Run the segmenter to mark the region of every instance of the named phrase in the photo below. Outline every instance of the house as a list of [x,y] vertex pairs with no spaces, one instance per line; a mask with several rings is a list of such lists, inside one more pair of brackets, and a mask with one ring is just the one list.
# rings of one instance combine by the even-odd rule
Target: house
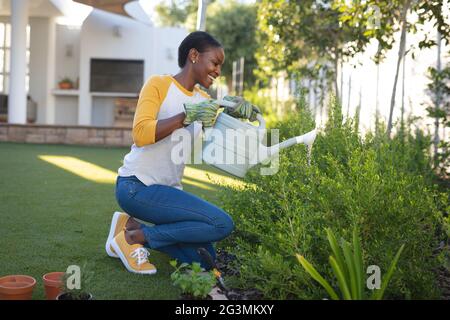
[[[137,1],[115,0],[108,1],[34,0],[2,0],[0,4],[0,103],[1,122],[11,125],[22,125],[26,124],[43,125],[101,127],[105,128],[130,126],[130,115],[144,81],[153,74],[172,74],[177,72],[177,49],[179,44],[188,33],[184,28],[158,28],[145,21],[132,18],[124,9],[125,4]],[[60,88],[57,83],[66,78],[70,79],[69,87]],[[101,9],[91,7],[80,3],[94,4]]]

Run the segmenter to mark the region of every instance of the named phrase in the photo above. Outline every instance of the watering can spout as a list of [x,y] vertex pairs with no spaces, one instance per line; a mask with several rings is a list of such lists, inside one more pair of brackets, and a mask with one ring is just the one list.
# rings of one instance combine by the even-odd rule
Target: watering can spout
[[317,130],[315,129],[303,135],[295,137],[297,144],[300,143],[302,143],[308,146],[312,146],[316,138],[317,134]]
[[317,135],[317,129],[315,129],[305,134],[299,136],[293,137],[280,143],[270,147],[268,151],[269,156],[271,156],[277,153],[282,149],[298,144],[304,144],[308,146],[309,147],[311,147],[315,140]]

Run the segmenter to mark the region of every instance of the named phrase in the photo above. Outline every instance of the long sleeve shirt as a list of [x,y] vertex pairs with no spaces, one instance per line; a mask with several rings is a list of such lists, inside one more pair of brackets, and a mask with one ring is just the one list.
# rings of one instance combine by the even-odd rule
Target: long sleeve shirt
[[123,164],[118,170],[119,176],[135,176],[146,185],[159,184],[176,187],[182,189],[181,181],[183,176],[185,164],[173,155],[173,148],[180,145],[180,140],[171,138],[180,134],[179,130],[188,130],[192,140],[198,139],[201,133],[201,123],[195,123],[185,128],[177,129],[170,135],[156,142],[156,128],[158,120],[169,118],[184,111],[183,103],[197,103],[211,98],[207,93],[196,87],[193,91],[189,91],[183,87],[171,75],[156,75],[147,80],[140,93],[134,118],[132,131],[133,143],[131,150],[124,158]]

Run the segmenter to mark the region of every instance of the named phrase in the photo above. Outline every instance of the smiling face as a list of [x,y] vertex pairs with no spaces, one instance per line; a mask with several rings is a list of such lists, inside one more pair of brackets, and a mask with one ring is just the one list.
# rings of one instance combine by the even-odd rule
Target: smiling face
[[[194,75],[195,81],[205,88],[209,88],[213,83],[216,78],[220,76],[221,72],[221,68],[224,62],[225,56],[223,48],[219,47],[210,47],[205,51],[200,53],[195,49],[191,49],[189,54],[189,58]],[[195,61],[195,63],[191,62]]]

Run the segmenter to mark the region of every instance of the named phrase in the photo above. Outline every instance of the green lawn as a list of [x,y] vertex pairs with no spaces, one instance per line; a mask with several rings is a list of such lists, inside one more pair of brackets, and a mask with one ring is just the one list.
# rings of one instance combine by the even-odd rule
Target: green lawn
[[[114,176],[129,148],[110,148],[52,145],[0,143],[0,233],[2,237],[0,248],[0,276],[11,274],[24,274],[32,276],[38,281],[33,294],[33,299],[45,299],[42,277],[45,273],[55,271],[65,271],[69,264],[82,265],[86,260],[95,272],[91,291],[97,299],[177,299],[179,291],[171,285],[170,276],[172,269],[167,256],[152,250],[150,260],[158,267],[158,273],[149,277],[128,273],[119,260],[107,256],[104,247],[113,212],[120,209],[114,197]],[[184,189],[218,205],[217,193],[221,189],[208,179],[208,175],[214,179],[230,181],[224,173],[206,165],[187,167],[184,182]],[[46,156],[55,156],[63,163],[67,163],[67,167],[57,165],[53,162],[45,161]],[[67,158],[81,164],[81,168],[74,166]]]

